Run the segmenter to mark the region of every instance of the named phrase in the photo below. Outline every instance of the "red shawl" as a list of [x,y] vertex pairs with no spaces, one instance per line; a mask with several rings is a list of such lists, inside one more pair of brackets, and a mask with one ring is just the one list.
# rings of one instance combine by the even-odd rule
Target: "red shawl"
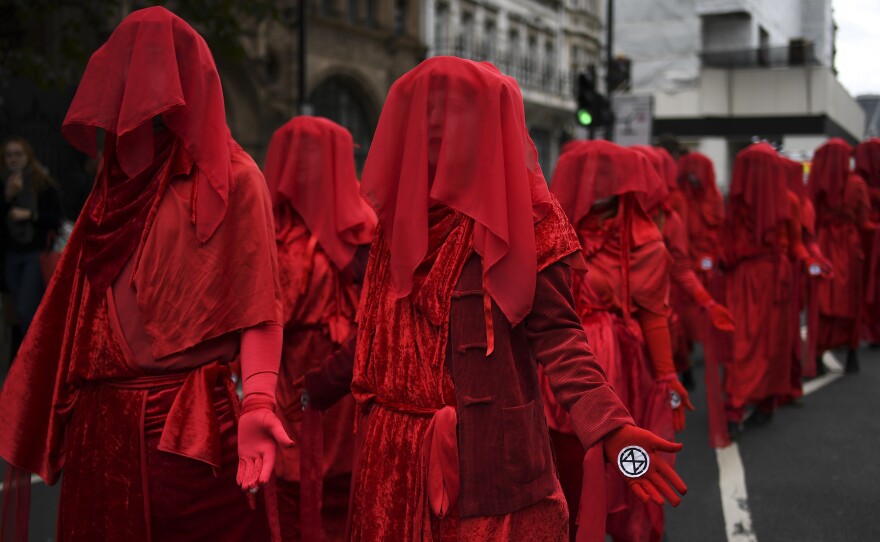
[[287,211],[292,210],[301,216],[310,233],[316,237],[319,244],[339,270],[348,266],[358,246],[371,243],[376,223],[375,214],[358,193],[359,188],[355,171],[352,136],[346,129],[324,118],[303,116],[293,118],[275,132],[269,146],[264,171],[276,213],[276,230],[287,228],[290,217]]
[[493,65],[451,57],[437,57],[426,60],[395,82],[386,100],[362,176],[362,193],[376,210],[390,251],[390,271],[395,293],[402,298],[413,290],[413,274],[428,250],[428,209],[438,203],[458,211],[474,220],[474,249],[482,258],[484,288],[514,326],[530,312],[538,274],[534,225],[551,210],[551,198],[537,160],[537,154],[527,130],[521,93],[515,80],[500,73]]
[[647,158],[657,175],[648,177],[649,182],[656,183],[660,183],[660,187],[655,187],[653,191],[653,200],[640,199],[643,208],[650,213],[667,200],[671,192],[666,169],[667,165],[658,149],[650,146],[642,145],[637,145],[629,148],[638,152]]

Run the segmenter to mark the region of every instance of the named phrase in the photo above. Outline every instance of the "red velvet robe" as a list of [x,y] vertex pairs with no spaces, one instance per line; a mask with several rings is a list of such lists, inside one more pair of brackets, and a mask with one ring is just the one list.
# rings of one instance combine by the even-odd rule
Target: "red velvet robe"
[[[297,440],[301,440],[303,414],[300,406],[299,387],[293,383],[308,370],[318,366],[356,331],[355,317],[360,291],[350,269],[339,270],[330,260],[298,217],[294,217],[277,231],[279,271],[284,301],[284,340],[282,361],[276,398],[287,430]],[[349,394],[321,415],[323,428],[323,457],[320,474],[324,477],[322,508],[324,540],[344,540],[345,533],[355,439],[353,433],[355,401]],[[279,506],[283,540],[300,540],[300,447],[281,450],[276,460],[276,472],[279,478]]]
[[[253,161],[239,148],[232,155],[234,182],[225,219],[206,243],[198,242],[192,223],[192,184],[201,172],[192,165],[166,189],[132,283],[136,291],[126,297],[93,291],[82,267],[84,228],[82,222],[76,226],[31,329],[0,394],[0,454],[12,465],[39,475],[48,483],[55,483],[63,472],[58,531],[64,540],[270,540],[270,531],[262,501],[257,511],[249,510],[248,500],[234,482],[237,468],[236,421],[238,405],[227,357],[236,353],[236,330],[281,320],[270,200],[261,175]],[[117,286],[127,287],[127,274],[118,277]]]
[[[563,541],[567,538],[568,516],[562,492],[558,491],[532,505],[512,513],[495,516],[459,517],[455,507],[441,521],[427,510],[424,501],[425,483],[420,457],[423,440],[435,412],[445,405],[456,405],[455,391],[445,363],[451,292],[465,263],[473,252],[472,221],[459,215],[432,222],[426,263],[416,271],[414,294],[399,300],[386,285],[388,260],[387,246],[380,232],[373,246],[360,310],[365,320],[361,325],[351,390],[360,404],[370,408],[358,419],[359,449],[353,483],[351,540],[485,540],[508,541],[541,539]],[[556,209],[535,226],[539,271],[572,253],[570,228],[560,209]]]
[[820,316],[818,338],[818,354],[828,349],[840,347],[854,349],[858,346],[861,311],[865,300],[864,266],[865,260],[861,238],[862,230],[871,230],[876,227],[869,220],[870,204],[866,183],[857,175],[851,174],[847,180],[841,205],[836,208],[829,208],[825,202],[820,202],[816,207],[817,226],[817,240],[822,252],[831,262],[834,272],[834,277],[819,284],[818,297]]

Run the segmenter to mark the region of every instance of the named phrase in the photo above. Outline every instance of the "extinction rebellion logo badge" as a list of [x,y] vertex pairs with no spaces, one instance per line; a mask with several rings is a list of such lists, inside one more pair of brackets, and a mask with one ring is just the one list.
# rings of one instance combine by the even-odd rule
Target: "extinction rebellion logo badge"
[[650,464],[650,460],[648,455],[644,449],[638,446],[627,446],[619,452],[617,460],[620,471],[626,476],[632,478],[636,478],[641,476],[646,473]]

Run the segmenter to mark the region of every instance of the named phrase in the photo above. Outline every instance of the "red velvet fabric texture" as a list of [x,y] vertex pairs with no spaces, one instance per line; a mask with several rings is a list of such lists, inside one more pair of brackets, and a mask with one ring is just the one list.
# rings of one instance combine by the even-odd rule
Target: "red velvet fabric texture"
[[550,196],[526,125],[521,93],[514,79],[501,74],[493,65],[451,57],[431,57],[396,81],[388,94],[362,176],[362,193],[376,210],[392,255],[389,269],[398,298],[413,293],[417,268],[424,260],[429,247],[428,208],[438,202],[474,220],[474,249],[482,258],[485,289],[514,326],[528,314],[534,297],[536,274],[534,224],[552,208]]
[[62,127],[65,138],[76,148],[91,156],[96,156],[96,129],[100,128],[116,135],[119,165],[127,177],[135,177],[154,161],[152,118],[161,115],[165,123],[180,139],[202,174],[198,178],[198,196],[193,203],[197,237],[200,242],[207,241],[223,220],[233,179],[223,97],[220,80],[211,53],[202,37],[183,20],[161,6],[134,11],[113,32],[107,42],[92,55]]
[[[423,437],[435,412],[446,405],[456,405],[455,392],[445,364],[447,354],[452,293],[464,265],[473,252],[473,220],[444,207],[435,207],[430,214],[431,233],[428,255],[416,271],[414,293],[398,300],[387,271],[390,264],[389,247],[381,231],[373,246],[362,302],[359,335],[352,390],[360,405],[370,411],[360,430],[364,442],[353,481],[352,540],[414,539],[438,539],[431,531],[432,519],[424,500],[426,479],[421,454]],[[540,236],[539,269],[570,254],[569,237]],[[499,518],[463,519],[473,526],[474,521],[484,520],[487,528]],[[454,509],[444,522],[455,520],[456,513]],[[462,457],[461,461],[477,461],[483,458]]]
[[358,246],[371,243],[376,223],[375,213],[360,196],[354,161],[354,150],[352,136],[346,129],[327,119],[318,117],[300,116],[290,120],[275,132],[270,142],[263,171],[271,194],[276,216],[276,228],[282,231],[290,226],[285,223],[293,219],[290,210],[300,217],[337,269],[343,269],[350,263]]

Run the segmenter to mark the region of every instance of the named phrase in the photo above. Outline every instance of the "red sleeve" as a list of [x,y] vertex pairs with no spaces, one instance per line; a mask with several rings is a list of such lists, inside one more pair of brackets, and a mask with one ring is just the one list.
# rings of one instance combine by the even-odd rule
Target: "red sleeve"
[[588,344],[586,335],[575,309],[571,290],[572,270],[562,262],[550,266],[539,274],[537,280],[535,302],[532,310],[525,320],[526,332],[537,360],[541,365],[557,400],[570,414],[571,425],[586,450],[610,432],[624,425],[634,425],[633,420],[607,381],[605,374]]
[[712,299],[699,280],[693,270],[687,244],[687,236],[682,219],[673,211],[666,215],[663,232],[667,248],[672,258],[672,263],[670,271],[670,279],[695,300],[698,305],[705,306],[712,302]]
[[790,243],[789,250],[792,257],[802,262],[808,262],[811,258],[803,243],[802,233],[803,229],[801,219],[801,208],[798,197],[793,192],[788,192],[791,209],[791,218],[788,224],[789,231],[788,235]]
[[671,344],[671,339],[667,318],[647,311],[639,311],[638,318],[643,335],[655,372],[655,377],[659,378],[671,374],[675,373]]

